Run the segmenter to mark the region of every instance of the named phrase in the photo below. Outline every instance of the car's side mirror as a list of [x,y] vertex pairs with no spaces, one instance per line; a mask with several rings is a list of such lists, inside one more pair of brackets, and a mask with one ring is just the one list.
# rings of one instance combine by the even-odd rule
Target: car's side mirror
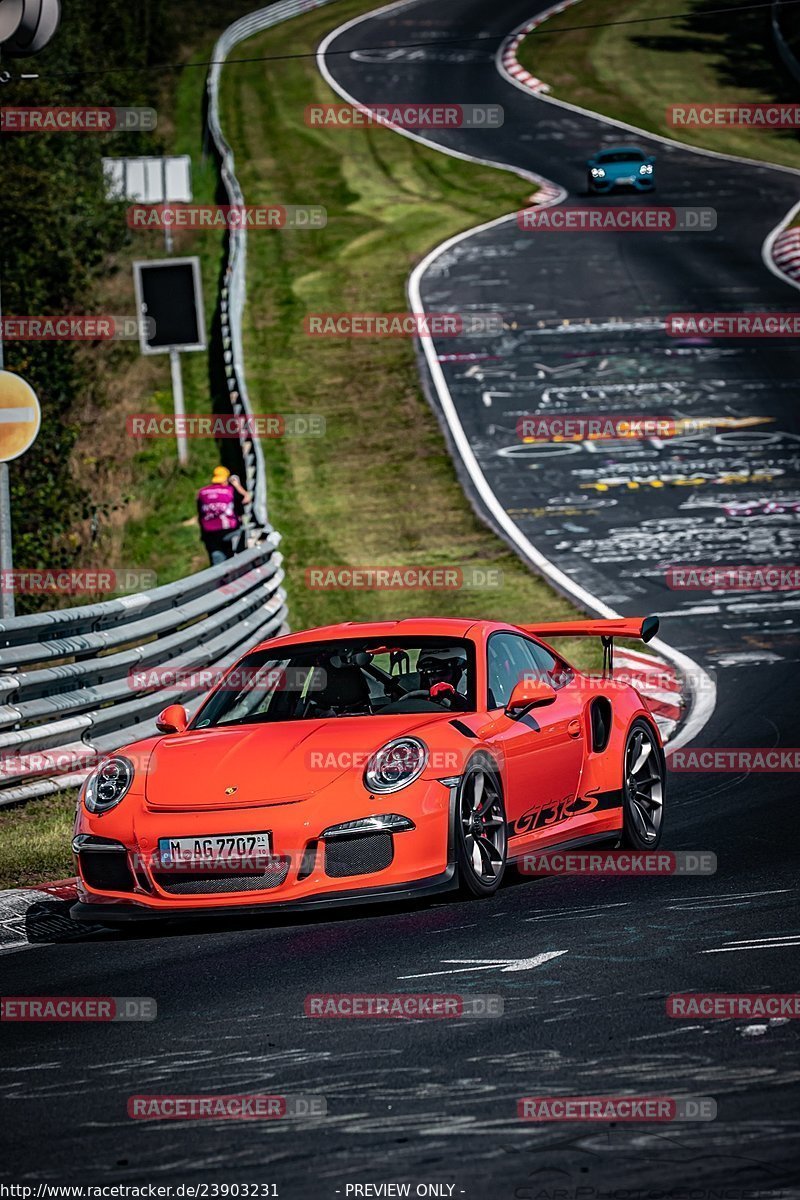
[[505,709],[506,716],[516,719],[524,715],[533,708],[547,705],[553,703],[556,699],[556,690],[543,679],[522,678],[516,685],[513,690]]
[[155,724],[158,730],[163,733],[182,733],[188,725],[188,714],[184,706],[179,704],[171,704],[158,714]]

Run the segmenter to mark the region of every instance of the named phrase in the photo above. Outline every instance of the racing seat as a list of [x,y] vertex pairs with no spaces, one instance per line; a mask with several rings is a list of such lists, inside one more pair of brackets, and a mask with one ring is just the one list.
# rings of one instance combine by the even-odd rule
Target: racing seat
[[361,669],[357,665],[334,668],[329,665],[325,668],[327,676],[325,687],[311,696],[316,708],[325,714],[328,710],[366,713],[370,711],[370,692],[368,683]]

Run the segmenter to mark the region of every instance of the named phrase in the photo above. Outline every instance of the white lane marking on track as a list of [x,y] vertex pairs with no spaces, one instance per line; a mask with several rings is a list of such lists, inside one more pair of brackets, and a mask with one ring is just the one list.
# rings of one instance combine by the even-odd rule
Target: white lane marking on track
[[737,907],[741,907],[747,903],[746,901],[725,901],[720,903],[710,902],[700,902],[693,904],[680,904],[667,905],[667,911],[688,912],[703,912],[709,909]]
[[739,952],[766,949],[784,949],[800,946],[800,934],[796,934],[770,937],[763,936],[759,938],[738,940],[719,947],[700,951],[704,954],[713,954],[727,952]]
[[682,1025],[674,1029],[652,1034],[642,1035],[633,1038],[632,1041],[637,1042],[648,1040],[656,1040],[673,1036],[691,1031],[702,1030],[706,1028],[702,1025],[694,1024],[692,1025]]
[[616,904],[605,905],[595,909],[568,909],[543,914],[522,919],[525,923],[530,922],[573,919],[577,917],[584,919],[590,919],[603,918],[610,909],[629,906],[629,902],[623,902]]
[[[714,899],[723,900],[735,900],[752,898],[761,896],[785,894],[793,889],[783,888],[777,889],[758,891],[750,891],[741,893],[721,894]],[[697,895],[680,898],[683,900],[706,900],[709,895]]]
[[542,953],[531,958],[517,959],[455,959],[441,960],[445,964],[470,964],[451,969],[401,976],[400,979],[413,979],[478,971],[498,970],[504,973],[511,973],[531,970],[551,960],[567,953],[567,949]]
[[750,1036],[762,1036],[771,1028],[783,1025],[788,1023],[789,1018],[772,1018],[769,1022],[762,1024],[751,1024],[739,1030],[740,1035],[745,1037]]
[[471,924],[453,927],[448,927],[426,931],[428,935],[446,933],[451,933],[456,931],[478,927],[478,923]]
[[768,942],[776,943],[794,941],[800,939],[800,933],[795,932],[787,935],[763,935],[759,937],[744,939],[737,939],[725,945],[737,945],[760,944]]
[[578,907],[571,907],[549,911],[533,917],[525,918],[526,921],[544,919],[548,919],[554,916],[569,916],[589,914],[595,914],[602,915],[603,912],[611,908],[626,907],[630,905],[630,902],[615,902],[612,903]]
[[[430,374],[455,446],[476,490],[495,523],[511,541],[520,555],[560,590],[596,616],[617,619],[620,614],[575,582],[541,553],[522,532],[500,503],[482,472],[465,432],[431,339],[420,339]],[[689,688],[690,705],[687,714],[674,739],[669,742],[670,749],[677,749],[694,739],[710,719],[716,704],[716,684],[697,662],[657,638],[650,646],[679,669]],[[454,246],[479,233],[517,219],[515,212],[482,224],[448,239],[425,256],[409,276],[408,291],[413,313],[425,314],[421,293],[421,280],[430,265]],[[394,0],[394,2],[344,23],[324,38],[317,51],[317,67],[330,87],[347,102],[363,112],[366,108],[333,77],[325,58],[328,48],[335,39],[364,21],[407,6],[416,0]],[[395,132],[454,157],[504,169],[538,183],[552,193],[541,207],[550,206],[567,199],[568,190],[540,176],[509,164],[478,158],[467,153],[443,146],[409,130],[393,127]]]

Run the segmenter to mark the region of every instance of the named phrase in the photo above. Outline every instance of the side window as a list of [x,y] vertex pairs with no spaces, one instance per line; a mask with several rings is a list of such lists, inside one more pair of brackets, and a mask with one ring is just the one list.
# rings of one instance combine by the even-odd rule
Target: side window
[[569,683],[575,677],[572,669],[562,660],[558,658],[543,646],[529,641],[527,646],[538,669],[543,677],[557,690]]
[[531,651],[537,648],[522,637],[514,634],[496,633],[489,638],[488,647],[488,709],[504,708],[516,684],[527,674],[537,673],[541,671],[541,666],[536,661]]
[[543,646],[515,634],[498,633],[491,636],[488,643],[488,710],[505,707],[515,686],[525,675],[544,679],[557,690],[569,683],[574,676],[570,667]]

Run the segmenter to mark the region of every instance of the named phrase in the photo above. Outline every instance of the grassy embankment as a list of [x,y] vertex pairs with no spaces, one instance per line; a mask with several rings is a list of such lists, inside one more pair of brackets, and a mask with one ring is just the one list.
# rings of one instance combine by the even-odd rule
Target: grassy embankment
[[599,112],[644,129],[716,151],[800,167],[800,136],[796,130],[762,132],[745,128],[672,128],[665,119],[668,105],[701,102],[796,102],[797,85],[781,65],[770,36],[768,5],[739,13],[721,12],[717,0],[689,0],[677,5],[670,0],[585,0],[546,21],[523,41],[517,56],[525,68],[550,85],[552,96]]

